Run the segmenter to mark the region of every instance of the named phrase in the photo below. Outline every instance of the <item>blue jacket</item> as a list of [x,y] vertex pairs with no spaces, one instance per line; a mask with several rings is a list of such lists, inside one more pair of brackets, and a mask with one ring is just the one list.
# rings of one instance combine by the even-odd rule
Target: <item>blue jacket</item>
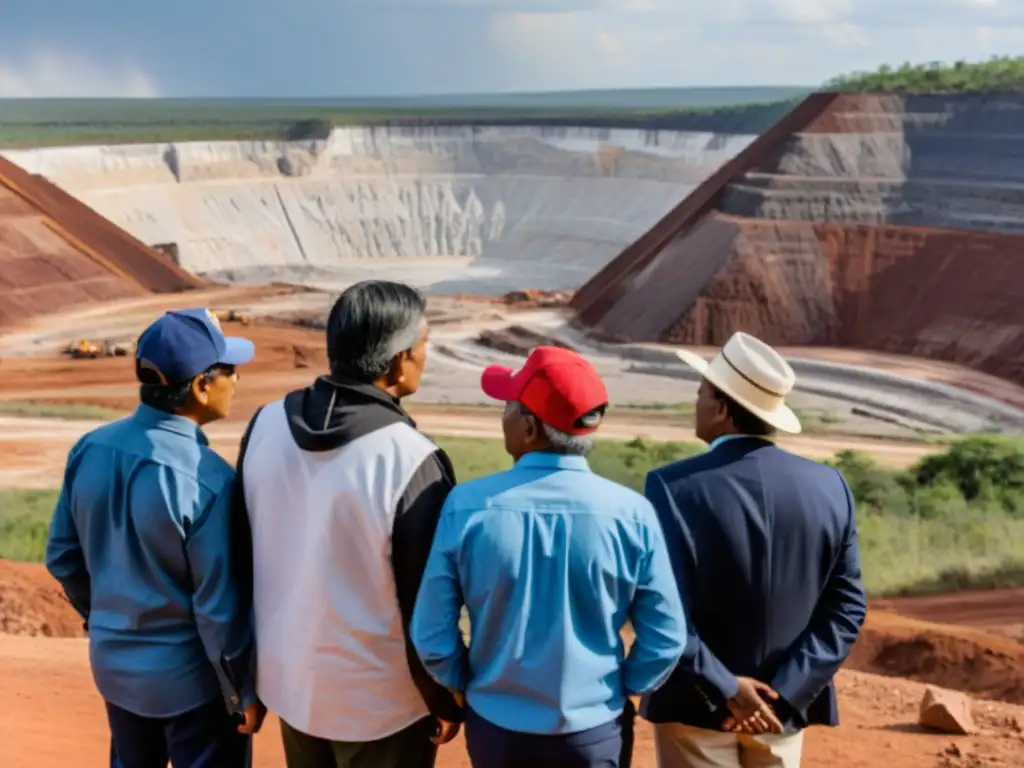
[[728,714],[725,701],[737,692],[736,676],[749,676],[770,684],[782,697],[778,710],[790,731],[812,724],[838,724],[833,677],[850,652],[866,615],[866,600],[861,575],[853,497],[842,475],[831,467],[790,454],[764,439],[741,436],[721,443],[706,453],[650,472],[645,493],[659,515],[689,621],[690,636],[686,651],[668,683],[643,701],[641,712],[654,723],[677,723],[717,730]]
[[84,620],[89,634],[91,666],[99,692],[106,701],[142,717],[169,717],[188,711],[223,695],[230,710],[239,708],[253,698],[250,675],[252,656],[250,609],[233,580],[232,511],[233,468],[211,449],[202,431],[190,420],[141,405],[133,415],[86,434],[71,450],[47,545],[46,564]]
[[[455,486],[444,506],[413,614],[411,638],[426,668],[443,686],[466,693],[468,706],[486,720],[507,730],[538,734],[572,733],[608,724],[623,712],[627,695],[653,690],[667,678],[686,643],[686,625],[660,529],[651,506],[637,493],[592,473],[583,457],[530,452],[508,471]],[[473,639],[467,652],[459,626],[462,605],[466,605]],[[627,657],[620,633],[628,619],[637,637]]]

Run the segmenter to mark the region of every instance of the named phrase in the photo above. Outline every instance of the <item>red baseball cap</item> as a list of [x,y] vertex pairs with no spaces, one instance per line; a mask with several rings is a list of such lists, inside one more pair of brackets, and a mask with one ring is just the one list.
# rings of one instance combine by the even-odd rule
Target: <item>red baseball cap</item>
[[514,370],[501,366],[489,366],[482,373],[481,384],[484,393],[493,399],[509,402],[519,402],[546,424],[560,431],[575,435],[590,434],[598,428],[601,419],[584,425],[581,418],[600,407],[608,404],[608,394],[603,382],[594,367],[577,353],[563,348],[540,345],[532,350],[521,368]]

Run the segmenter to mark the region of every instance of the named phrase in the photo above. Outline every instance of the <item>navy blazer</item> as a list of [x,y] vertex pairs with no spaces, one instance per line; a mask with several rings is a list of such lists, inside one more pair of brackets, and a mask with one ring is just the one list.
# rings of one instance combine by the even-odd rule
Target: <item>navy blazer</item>
[[687,648],[673,675],[660,689],[643,698],[641,713],[653,723],[680,723],[700,728],[720,729],[729,713],[725,702],[737,691],[736,676],[752,677],[770,684],[782,697],[776,708],[789,732],[811,725],[839,724],[833,677],[849,654],[866,616],[866,594],[862,583],[853,497],[842,475],[832,467],[791,454],[762,438],[738,437],[723,442],[707,453],[654,470],[647,475],[645,493],[659,515],[685,609],[689,634]]

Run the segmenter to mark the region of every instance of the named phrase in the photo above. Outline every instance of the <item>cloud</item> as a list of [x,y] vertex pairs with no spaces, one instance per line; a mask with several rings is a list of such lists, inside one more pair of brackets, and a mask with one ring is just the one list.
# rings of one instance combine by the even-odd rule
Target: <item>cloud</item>
[[556,19],[537,13],[507,15],[495,39],[511,66],[523,76],[522,89],[621,88],[691,85],[754,85],[777,84],[817,86],[838,74],[908,61],[950,61],[961,58],[974,61],[1021,50],[1019,39],[1024,29],[1024,3],[1001,0],[805,0],[723,0],[699,5],[691,0],[604,0],[600,9],[561,13]]
[[154,98],[160,95],[156,82],[141,68],[132,62],[100,62],[88,58],[45,49],[40,49],[17,59],[0,57],[0,98],[58,98],[62,97],[131,98]]
[[704,85],[818,85],[838,74],[890,64],[962,58],[975,61],[1023,50],[1024,0],[717,0],[701,3],[696,0],[290,0],[250,0],[243,12],[234,4],[179,0],[170,16],[150,4],[108,0],[50,0],[46,3],[7,2],[0,28],[0,95],[275,96],[378,96]]

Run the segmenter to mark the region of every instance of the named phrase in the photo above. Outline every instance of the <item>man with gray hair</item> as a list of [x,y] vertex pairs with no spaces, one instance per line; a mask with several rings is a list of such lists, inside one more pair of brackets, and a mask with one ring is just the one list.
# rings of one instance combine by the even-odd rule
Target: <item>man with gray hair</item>
[[455,738],[463,712],[453,695],[425,672],[408,639],[409,623],[441,508],[456,479],[447,455],[418,430],[399,400],[417,391],[426,362],[428,333],[424,298],[411,287],[393,282],[367,281],[348,287],[331,310],[326,329],[330,373],[258,411],[244,436],[238,461],[239,503],[245,507],[252,543],[252,581],[257,651],[257,694],[280,719],[288,768],[426,768],[434,765],[437,746]]
[[[608,393],[594,368],[576,353],[556,347],[537,347],[517,372],[494,366],[483,372],[483,392],[507,404],[502,422],[506,449],[516,462],[511,470],[459,485],[446,500],[417,601],[412,624],[412,641],[431,676],[467,701],[466,736],[471,762],[478,768],[617,768],[631,764],[634,710],[629,698],[656,689],[670,674],[683,651],[687,634],[681,603],[654,509],[641,495],[590,472],[586,457],[608,404]],[[463,605],[468,609],[472,639],[467,650],[458,624]],[[636,639],[627,656],[621,634],[628,619]]]

